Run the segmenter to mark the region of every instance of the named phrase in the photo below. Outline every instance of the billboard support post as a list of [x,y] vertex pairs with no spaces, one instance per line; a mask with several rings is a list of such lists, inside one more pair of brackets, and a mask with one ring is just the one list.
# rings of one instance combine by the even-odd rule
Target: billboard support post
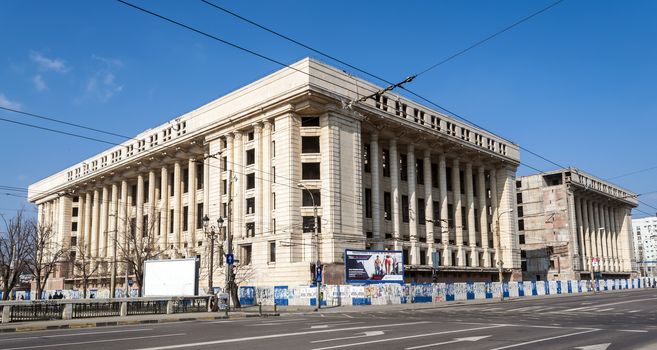
[[[232,170],[229,170],[228,176],[227,187],[228,198],[227,207],[227,211],[226,215],[227,217],[226,234],[227,256],[232,256],[233,254],[232,234],[231,227],[231,221],[232,217],[231,213],[232,209],[232,187],[233,175]],[[233,273],[233,260],[227,259],[226,268],[226,285],[225,289],[228,296],[228,301],[226,311],[227,315],[230,308],[232,295]]]

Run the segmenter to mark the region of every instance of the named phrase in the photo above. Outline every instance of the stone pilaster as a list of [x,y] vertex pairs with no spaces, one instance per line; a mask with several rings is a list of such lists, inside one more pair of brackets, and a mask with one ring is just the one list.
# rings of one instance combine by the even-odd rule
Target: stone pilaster
[[466,198],[466,217],[468,225],[467,227],[468,231],[468,239],[470,255],[470,260],[469,262],[470,266],[479,266],[479,260],[477,248],[477,244],[475,216],[474,188],[473,181],[472,163],[467,161],[464,174]]
[[375,244],[374,248],[379,250],[383,249],[383,239],[381,229],[381,208],[380,204],[381,200],[380,157],[380,153],[377,133],[372,133],[370,136],[370,143],[371,181],[372,224],[372,231]]
[[428,246],[427,261],[429,265],[433,265],[433,258],[432,253],[435,251],[434,232],[435,227],[440,227],[439,225],[435,226],[434,225],[436,219],[433,215],[433,205],[432,176],[437,176],[437,174],[431,174],[431,154],[430,150],[425,150],[423,159],[425,199],[425,211],[426,221],[425,225],[427,246]]
[[485,169],[483,165],[478,167],[478,173],[477,178],[478,182],[477,191],[477,197],[479,201],[479,216],[481,235],[482,246],[484,251],[483,258],[483,262],[480,262],[483,267],[491,267],[489,243],[489,227],[487,218],[488,218],[486,197],[487,198],[486,192]]
[[448,220],[449,216],[448,209],[447,193],[446,166],[446,158],[444,153],[440,153],[439,158],[439,186],[440,208],[440,213],[441,217],[440,221],[441,239],[443,249],[442,256],[444,266],[453,266],[451,251],[449,241],[449,233]]
[[400,202],[401,200],[399,186],[399,163],[397,145],[396,139],[392,139],[390,142],[390,163],[391,167],[390,174],[392,202],[392,220],[393,224],[394,246],[394,250],[402,250],[400,228],[400,221],[401,217]]

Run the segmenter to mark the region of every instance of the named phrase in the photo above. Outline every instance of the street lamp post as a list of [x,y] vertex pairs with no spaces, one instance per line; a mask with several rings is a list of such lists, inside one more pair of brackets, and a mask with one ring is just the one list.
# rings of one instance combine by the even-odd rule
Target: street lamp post
[[315,277],[317,289],[316,300],[316,307],[315,311],[321,310],[321,299],[320,301],[321,293],[321,279],[318,273],[320,271],[321,261],[320,263],[319,246],[318,223],[317,206],[313,194],[304,184],[300,183],[298,185],[302,190],[306,190],[309,194],[313,205],[314,221],[314,229],[315,251],[316,258],[315,273]]
[[215,226],[209,226],[210,219],[207,214],[202,218],[205,236],[210,239],[210,255],[209,260],[208,283],[208,294],[214,294],[213,284],[214,264],[214,253],[215,241],[223,223],[223,218],[217,219],[218,228],[218,232],[215,232]]
[[504,302],[504,293],[503,286],[504,282],[503,273],[503,262],[501,256],[501,244],[500,227],[500,223],[499,223],[501,215],[513,212],[513,209],[511,209],[506,211],[497,213],[496,222],[496,229],[495,231],[497,243],[496,248],[496,253],[498,269],[498,278],[500,282],[500,300]]

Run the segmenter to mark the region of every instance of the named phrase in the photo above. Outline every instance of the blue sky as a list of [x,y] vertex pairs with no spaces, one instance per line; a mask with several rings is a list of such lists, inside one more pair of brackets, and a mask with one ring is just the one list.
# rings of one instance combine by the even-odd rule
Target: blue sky
[[[564,165],[575,166],[605,179],[657,164],[654,143],[657,121],[657,1],[567,0],[552,9],[416,79],[406,87],[531,150]],[[276,65],[139,12],[115,1],[6,1],[0,2],[3,44],[0,48],[0,104],[130,136],[171,119],[281,68]],[[552,1],[329,1],[222,1],[216,3],[371,72],[395,81],[405,78],[545,6]],[[23,187],[105,149],[106,145],[0,122],[1,185]],[[341,66],[216,10],[199,1],[139,1],[134,3],[290,64],[308,55]],[[638,193],[657,191],[657,169],[612,181]],[[84,134],[116,142],[121,140],[0,111],[0,117]],[[26,202],[0,191],[0,212],[8,215]],[[556,167],[524,152],[522,161],[545,171]],[[640,196],[641,200],[657,208],[657,193]],[[651,214],[657,210],[643,205],[638,208]],[[520,175],[534,172],[521,166]]]

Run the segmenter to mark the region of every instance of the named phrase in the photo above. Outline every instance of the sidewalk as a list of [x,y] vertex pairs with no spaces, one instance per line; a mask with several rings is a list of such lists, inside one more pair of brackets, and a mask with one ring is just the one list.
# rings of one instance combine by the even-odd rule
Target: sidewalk
[[175,322],[186,321],[206,321],[228,319],[243,319],[249,317],[265,317],[278,316],[277,314],[267,313],[263,312],[262,316],[257,312],[230,312],[228,316],[221,312],[209,313],[211,312],[203,312],[199,313],[158,314],[146,315],[118,316],[63,320],[33,321],[17,322],[13,322],[5,324],[0,324],[0,333],[4,333],[66,329],[88,328],[110,326],[132,325]]

